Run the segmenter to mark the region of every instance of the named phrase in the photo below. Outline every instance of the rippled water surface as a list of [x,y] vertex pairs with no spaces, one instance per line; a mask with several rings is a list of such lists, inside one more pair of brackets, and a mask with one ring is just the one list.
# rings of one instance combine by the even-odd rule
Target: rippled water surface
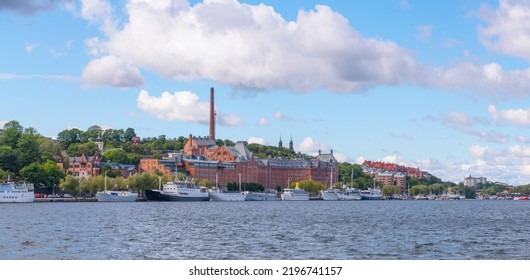
[[530,201],[365,201],[343,202],[318,201],[296,202],[272,201],[267,202],[190,202],[80,203],[54,203],[0,204],[2,216],[0,224],[0,259],[168,259],[172,260],[193,259],[372,259],[530,259]]

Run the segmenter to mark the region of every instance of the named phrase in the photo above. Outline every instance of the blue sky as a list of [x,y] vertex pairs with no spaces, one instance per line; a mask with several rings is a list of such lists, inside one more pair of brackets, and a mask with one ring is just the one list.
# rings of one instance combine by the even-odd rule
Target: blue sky
[[296,150],[310,154],[333,149],[338,160],[361,163],[365,160],[378,160],[419,167],[443,179],[458,182],[470,174],[516,185],[530,183],[530,67],[530,4],[526,1],[512,0],[490,1],[468,0],[435,2],[395,0],[377,1],[245,1],[223,0],[195,1],[147,1],[139,0],[101,1],[4,1],[0,2],[0,18],[2,41],[0,48],[0,124],[16,119],[25,127],[34,127],[43,135],[55,138],[61,130],[76,127],[84,130],[93,125],[118,129],[132,127],[140,137],[206,135],[210,86],[216,91],[217,138],[277,145],[280,135],[286,144],[292,135]]

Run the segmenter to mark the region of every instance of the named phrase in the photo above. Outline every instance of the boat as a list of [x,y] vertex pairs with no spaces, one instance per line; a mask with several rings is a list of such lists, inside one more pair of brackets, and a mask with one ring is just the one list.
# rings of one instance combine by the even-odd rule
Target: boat
[[246,199],[248,201],[277,201],[281,200],[277,193],[271,192],[249,192]]
[[197,187],[193,181],[187,181],[177,180],[173,182],[168,182],[164,184],[162,189],[154,190],[145,190],[147,201],[209,201],[210,199],[208,190],[204,187]]
[[281,199],[285,201],[308,201],[309,199],[309,195],[305,190],[297,188],[286,188],[281,195]]
[[241,174],[239,174],[239,191],[235,191],[221,190],[218,186],[218,176],[216,173],[216,187],[215,187],[211,190],[209,192],[210,201],[245,201],[247,197],[248,193],[248,191],[241,191]]
[[361,194],[361,200],[381,200],[382,198],[382,193],[380,188],[376,188],[375,179],[374,177],[374,183],[372,188],[370,189],[361,191],[360,196]]
[[33,184],[26,183],[18,184],[12,182],[8,182],[0,185],[0,203],[20,203],[18,202],[26,203],[33,202],[35,194],[34,193],[34,188]]
[[356,189],[352,188],[341,189],[330,189],[321,191],[321,195],[323,200],[334,201],[350,201],[361,200],[361,196],[360,194]]
[[96,197],[98,202],[135,202],[138,198],[138,193],[132,192],[128,190],[107,190],[107,180],[106,182],[107,177],[105,175],[105,187],[104,191],[101,191],[96,193]]
[[104,191],[98,192],[96,193],[96,197],[98,202],[133,202],[137,200],[138,196],[138,194],[130,191],[124,190],[120,191],[112,190],[106,190]]
[[213,188],[209,193],[210,201],[245,201],[248,195],[248,192],[244,191],[230,191],[222,190],[218,188]]

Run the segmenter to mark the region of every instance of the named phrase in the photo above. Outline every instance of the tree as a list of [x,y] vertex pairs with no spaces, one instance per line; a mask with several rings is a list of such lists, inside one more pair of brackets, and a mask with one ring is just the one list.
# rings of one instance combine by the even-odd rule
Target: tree
[[25,181],[32,183],[36,186],[46,186],[47,177],[44,170],[42,165],[39,163],[34,162],[36,163],[31,163],[30,165],[23,167],[20,171],[21,176],[23,177]]
[[18,152],[18,161],[19,165],[23,167],[28,165],[34,162],[40,162],[40,151],[39,146],[34,136],[27,134],[23,134],[20,138],[17,144]]
[[71,144],[76,143],[81,143],[81,141],[83,137],[83,132],[76,128],[75,128],[68,130],[64,130],[59,133],[57,137],[57,139],[64,150],[68,149]]
[[385,196],[391,196],[396,194],[400,194],[401,192],[401,187],[394,185],[392,186],[384,186],[382,189],[382,194]]
[[83,142],[94,141],[95,141],[102,138],[102,135],[103,131],[101,127],[97,125],[92,125],[94,126],[89,127],[87,131],[83,133]]
[[2,133],[0,136],[0,146],[4,145],[9,146],[15,149],[19,140],[22,135],[22,129],[19,130],[17,127],[8,126],[8,124],[6,124]]
[[135,130],[132,128],[127,128],[124,133],[123,138],[124,136],[124,141],[127,142],[131,142],[133,137],[137,136],[136,135]]
[[46,176],[45,183],[48,186],[58,186],[60,182],[64,177],[65,176],[62,170],[54,161],[48,160],[42,165]]
[[102,161],[105,162],[109,161],[112,162],[126,164],[130,164],[128,156],[126,152],[120,149],[116,149],[114,150],[110,150],[103,153],[102,157]]
[[71,193],[75,193],[79,192],[80,183],[78,179],[77,178],[70,175],[68,175],[63,179],[61,180],[59,186],[62,191]]
[[4,146],[0,146],[0,169],[7,170],[14,172],[18,171],[18,160],[17,162],[18,155],[17,151],[12,148],[11,146],[5,145]]
[[[158,189],[159,185],[159,177],[153,174],[152,174],[145,172],[143,173],[138,173],[128,177],[127,180],[127,184],[128,184],[130,188],[140,191],[144,191],[147,189]],[[161,179],[161,183],[165,182],[164,181],[162,177]],[[167,178],[164,178],[166,181],[167,183]]]
[[80,156],[85,153],[85,156],[91,156],[95,154],[99,150],[98,146],[94,143],[93,142],[90,142],[86,143],[75,143],[71,144],[68,148],[67,153],[70,156]]

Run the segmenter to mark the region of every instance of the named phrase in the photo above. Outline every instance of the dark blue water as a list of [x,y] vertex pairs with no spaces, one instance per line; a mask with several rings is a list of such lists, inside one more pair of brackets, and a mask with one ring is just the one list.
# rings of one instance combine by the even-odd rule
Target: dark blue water
[[530,259],[530,201],[486,201],[360,201],[344,202],[318,201],[296,202],[186,202],[84,203],[56,203],[0,204],[0,259],[42,259],[46,260],[63,259],[161,259],[178,260],[201,259],[338,259],[342,260],[423,259],[435,260],[446,259]]

